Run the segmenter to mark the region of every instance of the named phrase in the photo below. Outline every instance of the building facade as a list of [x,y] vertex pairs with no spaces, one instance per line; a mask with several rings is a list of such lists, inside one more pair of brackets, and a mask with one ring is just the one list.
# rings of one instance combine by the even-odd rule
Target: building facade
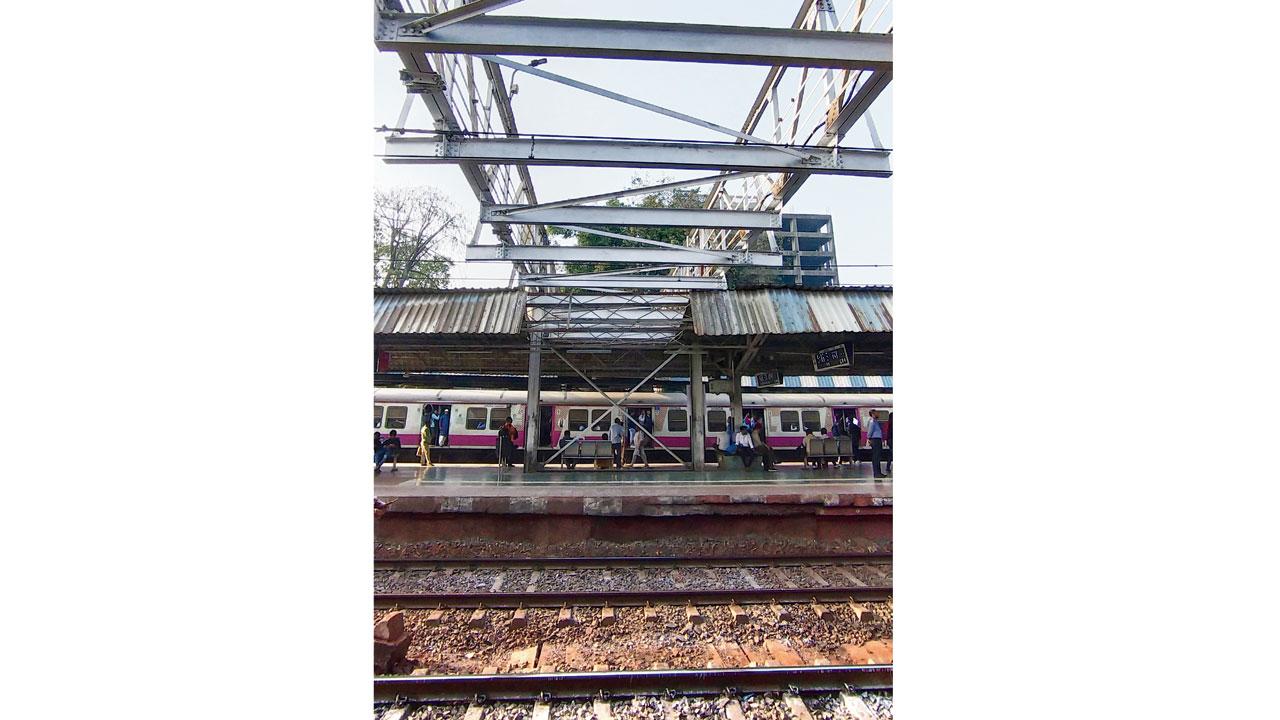
[[783,257],[783,267],[776,278],[778,283],[790,286],[810,288],[839,284],[835,242],[831,216],[816,214],[784,214],[782,216],[782,229],[775,231],[778,248]]

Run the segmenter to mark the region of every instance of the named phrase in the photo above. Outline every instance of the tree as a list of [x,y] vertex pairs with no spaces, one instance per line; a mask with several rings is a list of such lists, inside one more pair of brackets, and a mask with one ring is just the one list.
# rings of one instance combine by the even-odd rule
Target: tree
[[[642,196],[639,200],[626,203],[616,198],[608,200],[605,204],[612,207],[683,208],[702,208],[706,201],[706,194],[694,188],[679,188]],[[687,236],[687,229],[672,227],[600,226],[600,230],[683,246]],[[556,228],[554,232],[562,236],[576,238],[578,246],[603,247],[644,247],[643,244],[595,234],[564,230]],[[567,271],[571,273],[598,272],[638,266],[634,263],[579,262],[565,264]],[[635,187],[660,181],[650,181],[635,176],[631,181],[631,186]]]
[[375,190],[373,222],[374,246],[374,284],[384,288],[444,288],[448,286],[448,274],[453,263],[445,253],[460,246],[463,217],[441,192],[432,188],[420,187],[397,187]]
[[[704,208],[707,200],[707,194],[694,188],[678,188],[642,196],[639,201],[625,203],[618,199],[610,199],[604,204],[614,207]],[[681,246],[685,245],[688,232],[687,228],[659,227],[600,226],[602,230]],[[726,283],[729,288],[777,285],[777,271],[769,268],[736,266],[725,268]],[[587,233],[554,229],[555,234],[576,238],[578,246],[643,247],[640,243]],[[564,264],[569,273],[599,272],[640,266],[634,263],[581,262]],[[640,177],[632,177],[631,187],[660,183],[668,180],[647,180]],[[753,244],[752,251],[768,251],[768,245],[762,234]]]

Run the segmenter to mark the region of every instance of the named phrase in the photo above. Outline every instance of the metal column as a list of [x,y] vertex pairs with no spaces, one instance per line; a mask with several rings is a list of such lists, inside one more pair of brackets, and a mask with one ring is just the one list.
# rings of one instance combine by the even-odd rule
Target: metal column
[[538,462],[538,451],[540,436],[540,376],[541,334],[533,331],[530,335],[530,347],[528,381],[528,392],[525,425],[525,455],[524,468],[525,472],[537,472],[540,468]]
[[700,346],[694,345],[690,358],[690,387],[691,417],[689,425],[690,431],[690,445],[692,460],[693,471],[705,471],[705,422],[706,414],[705,387],[703,383],[703,367],[702,352]]
[[727,429],[731,433],[735,433],[744,420],[743,396],[740,372],[736,361],[730,361],[730,390],[729,394],[730,402],[730,414],[733,425]]

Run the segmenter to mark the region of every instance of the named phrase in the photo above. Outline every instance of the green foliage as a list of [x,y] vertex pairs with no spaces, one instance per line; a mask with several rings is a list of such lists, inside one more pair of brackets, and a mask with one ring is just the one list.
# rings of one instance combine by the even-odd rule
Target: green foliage
[[460,229],[463,225],[463,218],[440,192],[430,187],[377,189],[374,195],[373,234],[374,246],[374,284],[386,288],[409,288],[440,289],[448,287],[450,270],[453,263],[443,252],[461,245]]
[[[703,207],[706,201],[706,194],[695,188],[678,188],[624,201],[616,198],[606,201],[606,205],[613,207],[682,208],[690,209]],[[686,228],[662,227],[609,226],[600,226],[600,230],[677,245],[684,246],[688,232]],[[579,246],[602,247],[643,247],[643,244],[611,237],[552,228],[555,234],[576,239]],[[565,263],[566,270],[571,273],[600,272],[635,267],[635,263]],[[636,177],[630,182],[633,187],[659,182]]]

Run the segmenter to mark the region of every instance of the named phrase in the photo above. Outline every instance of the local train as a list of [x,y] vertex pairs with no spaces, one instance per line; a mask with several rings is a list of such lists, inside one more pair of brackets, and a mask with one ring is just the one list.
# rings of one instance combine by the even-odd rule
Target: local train
[[[439,459],[493,461],[497,431],[509,416],[520,431],[516,444],[523,448],[526,392],[517,390],[376,388],[374,394],[374,430],[384,433],[394,428],[403,439],[404,454],[411,458],[422,428],[433,411],[448,419],[439,444],[448,449]],[[794,458],[806,432],[843,425],[846,416],[852,413],[863,430],[858,447],[868,448],[865,431],[871,410],[892,411],[892,394],[770,393],[743,393],[744,412],[764,420],[764,441],[784,458]],[[538,444],[542,447],[557,447],[562,434],[569,429],[574,437],[600,438],[619,413],[597,392],[543,391],[539,397],[542,408]],[[622,405],[625,412],[635,417],[642,412],[652,413],[655,438],[686,460],[689,456],[689,399],[685,393],[633,392]],[[732,418],[735,427],[730,427],[730,406],[728,394],[706,394],[706,447],[723,446],[742,418]],[[648,454],[659,463],[671,458],[656,445]],[[612,391],[608,396],[617,403],[626,393]]]

